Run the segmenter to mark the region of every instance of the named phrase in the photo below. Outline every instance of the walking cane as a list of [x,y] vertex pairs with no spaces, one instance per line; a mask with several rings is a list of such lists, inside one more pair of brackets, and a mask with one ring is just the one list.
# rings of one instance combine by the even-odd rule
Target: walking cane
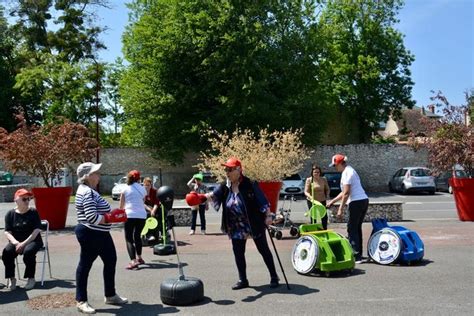
[[291,290],[285,273],[276,248],[275,244],[271,235],[270,232],[269,228],[267,226],[267,231],[270,237],[271,242],[272,244],[277,258],[281,269],[287,286],[288,291],[289,290]]

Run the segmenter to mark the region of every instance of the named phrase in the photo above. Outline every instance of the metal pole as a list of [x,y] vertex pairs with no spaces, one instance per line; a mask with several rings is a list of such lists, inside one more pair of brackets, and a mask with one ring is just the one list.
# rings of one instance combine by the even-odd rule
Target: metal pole
[[99,126],[99,100],[100,102],[99,95],[100,86],[99,77],[99,66],[96,60],[94,58],[94,61],[96,65],[96,101],[96,106],[95,110],[96,118],[96,136],[97,146],[98,146],[96,150],[96,163],[100,163],[100,147]]
[[288,290],[291,290],[285,273],[283,267],[278,253],[272,237],[270,231],[268,227],[266,229],[268,233],[276,255],[278,261],[283,275],[285,280],[286,284]]

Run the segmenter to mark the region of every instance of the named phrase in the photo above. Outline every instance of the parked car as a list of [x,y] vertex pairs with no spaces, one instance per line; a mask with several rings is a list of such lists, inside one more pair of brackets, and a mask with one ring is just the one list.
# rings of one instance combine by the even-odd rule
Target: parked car
[[0,171],[0,185],[11,185],[13,181],[13,175],[9,172],[4,171]]
[[327,179],[330,190],[330,197],[334,197],[338,195],[341,191],[340,185],[341,177],[341,173],[339,172],[326,172],[322,175]]
[[121,193],[126,189],[127,185],[127,177],[121,177],[118,182],[114,184],[113,188],[112,189],[112,199],[115,200],[119,200],[120,198]]
[[430,194],[434,194],[436,190],[435,180],[431,173],[430,169],[423,167],[406,167],[398,170],[392,177],[389,181],[388,187],[390,192],[400,192],[404,194],[411,192],[427,192]]
[[280,192],[281,195],[287,194],[302,195],[304,194],[304,185],[305,185],[304,181],[300,175],[298,174],[294,174],[290,176],[283,179],[283,183]]
[[207,186],[208,190],[208,192],[213,192],[215,188],[219,185],[216,178],[212,173],[208,172],[203,172],[203,182],[202,180],[203,185]]
[[[451,194],[453,193],[452,188],[449,184],[448,179],[452,177],[453,174],[452,171],[447,171],[440,174],[440,175],[435,178],[436,188],[437,191],[443,191],[448,192]],[[455,176],[458,178],[467,178],[469,177],[467,173],[463,170],[455,170]]]

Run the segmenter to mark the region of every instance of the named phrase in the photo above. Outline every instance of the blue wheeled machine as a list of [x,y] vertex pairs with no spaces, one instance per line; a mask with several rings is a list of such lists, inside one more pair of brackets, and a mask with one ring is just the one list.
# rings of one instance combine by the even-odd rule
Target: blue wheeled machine
[[377,263],[384,265],[395,263],[410,264],[415,262],[419,262],[423,259],[424,253],[424,245],[421,239],[417,233],[402,226],[390,226],[385,218],[372,219],[373,229],[368,244],[368,254],[371,259]]

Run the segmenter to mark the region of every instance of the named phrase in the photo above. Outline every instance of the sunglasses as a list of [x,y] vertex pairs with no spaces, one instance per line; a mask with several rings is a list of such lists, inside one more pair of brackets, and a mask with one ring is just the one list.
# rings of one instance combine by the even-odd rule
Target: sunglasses
[[31,198],[22,198],[20,199],[24,202],[28,202],[33,199]]
[[225,170],[224,171],[227,173],[229,173],[237,169],[235,168],[231,168],[227,167],[223,169]]

